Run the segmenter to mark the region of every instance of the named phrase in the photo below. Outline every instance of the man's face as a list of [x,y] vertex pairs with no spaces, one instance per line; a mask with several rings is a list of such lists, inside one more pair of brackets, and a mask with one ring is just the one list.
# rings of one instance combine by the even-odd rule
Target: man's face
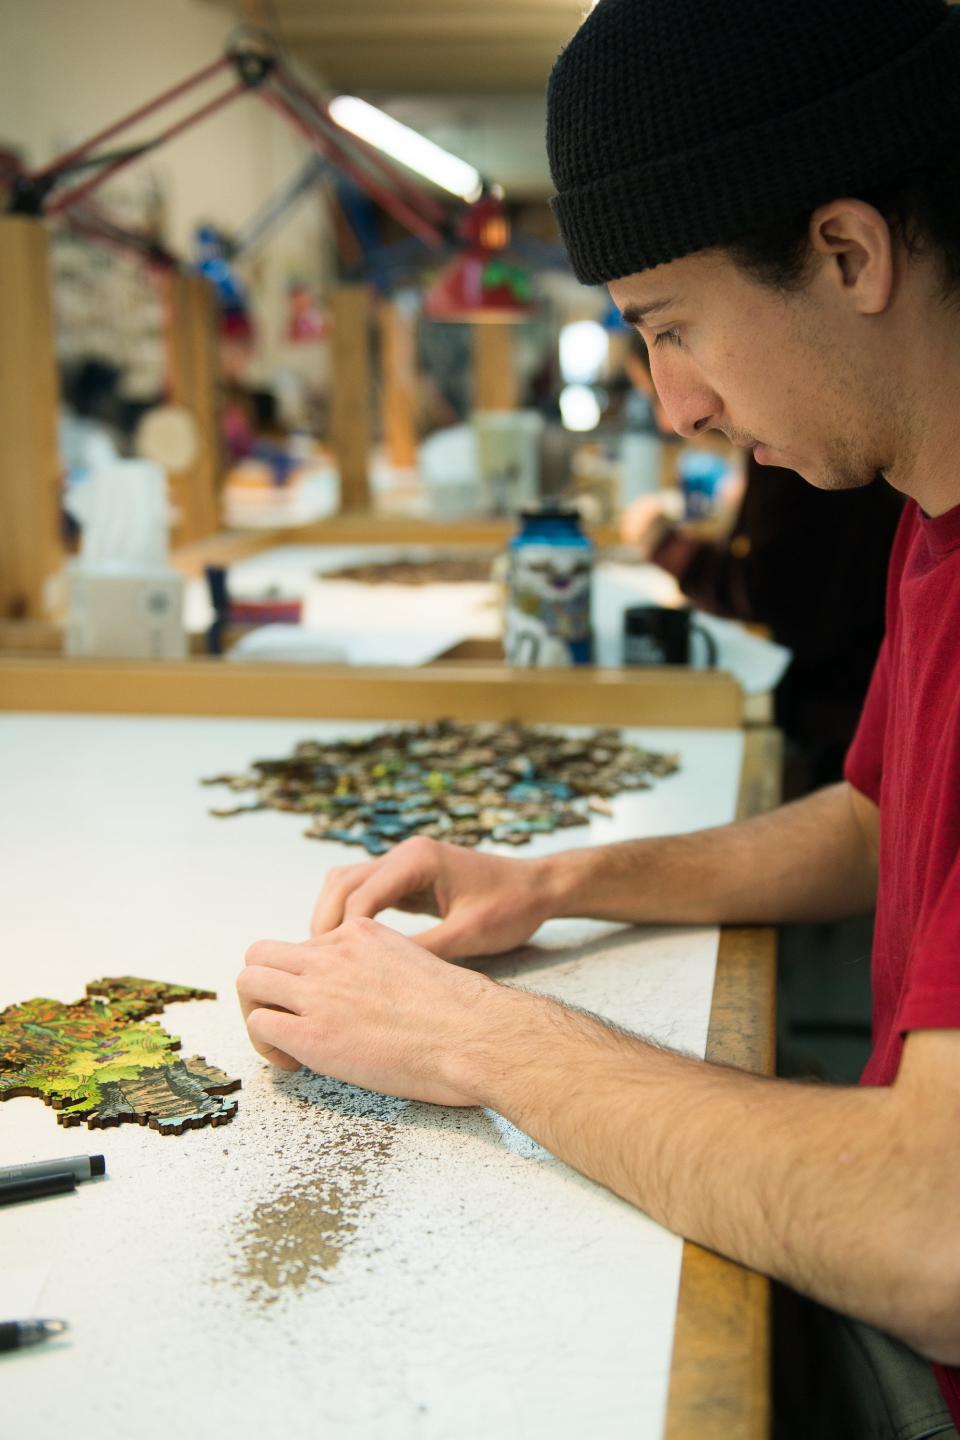
[[820,489],[852,489],[870,482],[884,463],[886,438],[882,435],[883,388],[864,328],[822,266],[815,269],[802,291],[784,294],[746,275],[721,251],[707,251],[611,282],[610,295],[629,323],[634,323],[648,344],[653,382],[672,425],[687,438],[711,429],[724,432],[733,443],[754,450],[758,462],[794,469]]

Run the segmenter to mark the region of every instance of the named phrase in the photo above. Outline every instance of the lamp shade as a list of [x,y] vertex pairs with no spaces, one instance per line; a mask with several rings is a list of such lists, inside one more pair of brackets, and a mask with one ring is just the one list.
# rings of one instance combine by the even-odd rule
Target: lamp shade
[[424,300],[424,315],[434,320],[471,322],[518,322],[530,317],[535,309],[531,275],[525,268],[504,258],[510,237],[509,220],[500,198],[486,194],[460,217],[456,228],[462,248],[430,286]]
[[442,321],[485,322],[518,322],[529,318],[535,311],[531,278],[526,270],[505,260],[497,252],[469,251],[458,256],[446,266],[428,290],[424,302],[424,313],[429,318]]

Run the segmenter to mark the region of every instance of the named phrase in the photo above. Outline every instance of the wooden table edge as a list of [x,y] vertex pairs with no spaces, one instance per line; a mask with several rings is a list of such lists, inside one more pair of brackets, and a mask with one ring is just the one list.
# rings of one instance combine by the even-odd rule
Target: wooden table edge
[[[665,1440],[765,1440],[769,1433],[770,1280],[687,1241],[684,1245],[669,1386]],[[706,1051],[707,1060],[771,1075],[775,1059],[776,931],[769,927],[724,927],[721,931]],[[738,819],[771,808],[780,801],[781,736],[775,729],[747,730],[737,811]]]
[[512,669],[503,662],[438,664],[420,668],[356,667],[284,664],[233,663],[219,659],[147,660],[70,659],[49,655],[5,654],[0,647],[0,710],[130,714],[271,717],[322,715],[324,719],[423,720],[444,717],[472,720],[663,727],[740,728],[743,718],[743,693],[734,678],[725,672],[688,670],[681,667],[647,667],[630,670]]

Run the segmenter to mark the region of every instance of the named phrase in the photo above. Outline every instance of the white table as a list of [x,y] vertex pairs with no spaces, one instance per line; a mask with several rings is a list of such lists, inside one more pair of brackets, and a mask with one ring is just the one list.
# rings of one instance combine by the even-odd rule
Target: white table
[[[364,852],[302,839],[303,817],[266,812],[219,822],[205,813],[222,792],[200,789],[198,778],[285,752],[295,740],[325,732],[317,722],[6,715],[0,716],[0,783],[5,816],[0,857],[8,961],[0,974],[0,1006],[37,995],[76,999],[89,979],[128,973],[217,989],[219,1000],[168,1007],[161,1022],[194,1053],[242,1078],[238,1116],[229,1126],[167,1138],[132,1125],[113,1131],[62,1130],[38,1099],[17,1099],[0,1107],[0,1163],[103,1149],[110,1178],[68,1196],[8,1208],[0,1218],[0,1266],[47,1270],[38,1312],[68,1318],[70,1339],[3,1359],[2,1409],[39,1440],[62,1434],[234,1437],[486,1440],[490,1437],[658,1437],[663,1431],[682,1245],[646,1217],[576,1174],[491,1112],[436,1109],[370,1095],[303,1072],[290,1077],[271,1072],[249,1048],[231,987],[247,944],[259,937],[301,939],[324,871]],[[718,940],[716,929],[628,930],[587,922],[552,922],[525,951],[497,964],[495,974],[579,1003],[685,1051],[704,1054]],[[534,841],[538,850],[723,822],[735,813],[743,743],[739,731],[636,731],[643,744],[681,752],[682,773],[615,802],[615,818]],[[412,932],[420,922],[394,913],[387,920]],[[327,734],[361,728],[339,721]]]

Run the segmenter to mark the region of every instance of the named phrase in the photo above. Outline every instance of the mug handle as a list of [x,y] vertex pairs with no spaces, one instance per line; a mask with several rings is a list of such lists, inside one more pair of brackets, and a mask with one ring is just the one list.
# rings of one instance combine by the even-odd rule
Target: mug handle
[[717,645],[714,638],[707,629],[697,623],[691,623],[690,628],[691,637],[697,635],[705,642],[706,650],[707,668],[716,668],[718,657]]

